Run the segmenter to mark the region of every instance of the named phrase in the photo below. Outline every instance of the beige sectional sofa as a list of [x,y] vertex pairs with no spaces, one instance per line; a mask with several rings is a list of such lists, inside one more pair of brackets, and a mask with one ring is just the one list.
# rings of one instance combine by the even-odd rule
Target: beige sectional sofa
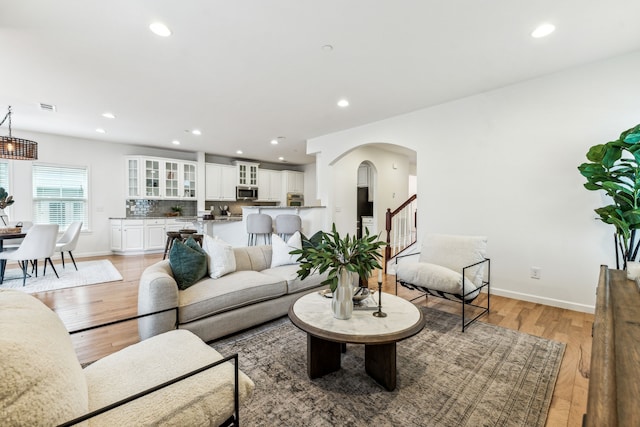
[[213,280],[207,276],[185,290],[179,290],[168,260],[162,261],[148,267],[141,276],[139,286],[138,313],[142,315],[176,307],[176,310],[138,319],[140,338],[144,339],[177,328],[190,330],[205,341],[210,341],[285,315],[293,301],[306,293],[324,288],[321,282],[326,279],[326,275],[313,274],[301,281],[297,276],[298,264],[281,265],[271,268],[272,260],[272,245],[233,248],[235,259],[235,271]]

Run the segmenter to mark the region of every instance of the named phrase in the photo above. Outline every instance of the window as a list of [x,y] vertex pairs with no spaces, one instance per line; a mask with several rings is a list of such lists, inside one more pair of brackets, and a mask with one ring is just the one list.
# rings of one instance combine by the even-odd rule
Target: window
[[83,221],[83,229],[88,229],[88,171],[86,167],[73,167],[38,165],[33,165],[33,199],[34,223],[42,224],[47,223],[59,224],[61,230],[65,230],[72,221]]
[[0,162],[0,187],[4,188],[7,192],[7,193],[11,193],[9,192],[8,183],[8,173],[9,167],[7,162]]

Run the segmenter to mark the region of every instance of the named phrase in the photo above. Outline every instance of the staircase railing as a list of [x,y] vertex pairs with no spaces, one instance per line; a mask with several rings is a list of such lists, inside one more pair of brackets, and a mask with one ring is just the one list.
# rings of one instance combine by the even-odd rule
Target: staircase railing
[[417,228],[417,196],[413,195],[405,202],[392,212],[390,208],[387,209],[386,216],[386,231],[387,233],[385,251],[385,272],[387,263],[390,259],[397,255],[416,242]]

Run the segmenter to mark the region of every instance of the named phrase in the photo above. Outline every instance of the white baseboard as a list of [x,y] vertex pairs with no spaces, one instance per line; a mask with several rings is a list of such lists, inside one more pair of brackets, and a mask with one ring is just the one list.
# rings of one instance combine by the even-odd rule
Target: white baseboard
[[555,307],[593,314],[595,311],[595,306],[585,305],[567,301],[543,297],[522,293],[501,289],[497,289],[493,287],[491,289],[491,294],[531,302],[538,303]]

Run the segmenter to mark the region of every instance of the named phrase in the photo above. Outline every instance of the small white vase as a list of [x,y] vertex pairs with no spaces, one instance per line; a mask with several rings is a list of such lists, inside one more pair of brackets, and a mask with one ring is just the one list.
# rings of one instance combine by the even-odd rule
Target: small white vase
[[333,294],[333,298],[331,304],[333,315],[336,319],[346,320],[351,317],[353,310],[353,293],[352,274],[345,268],[341,268],[338,273],[338,282],[336,290]]

